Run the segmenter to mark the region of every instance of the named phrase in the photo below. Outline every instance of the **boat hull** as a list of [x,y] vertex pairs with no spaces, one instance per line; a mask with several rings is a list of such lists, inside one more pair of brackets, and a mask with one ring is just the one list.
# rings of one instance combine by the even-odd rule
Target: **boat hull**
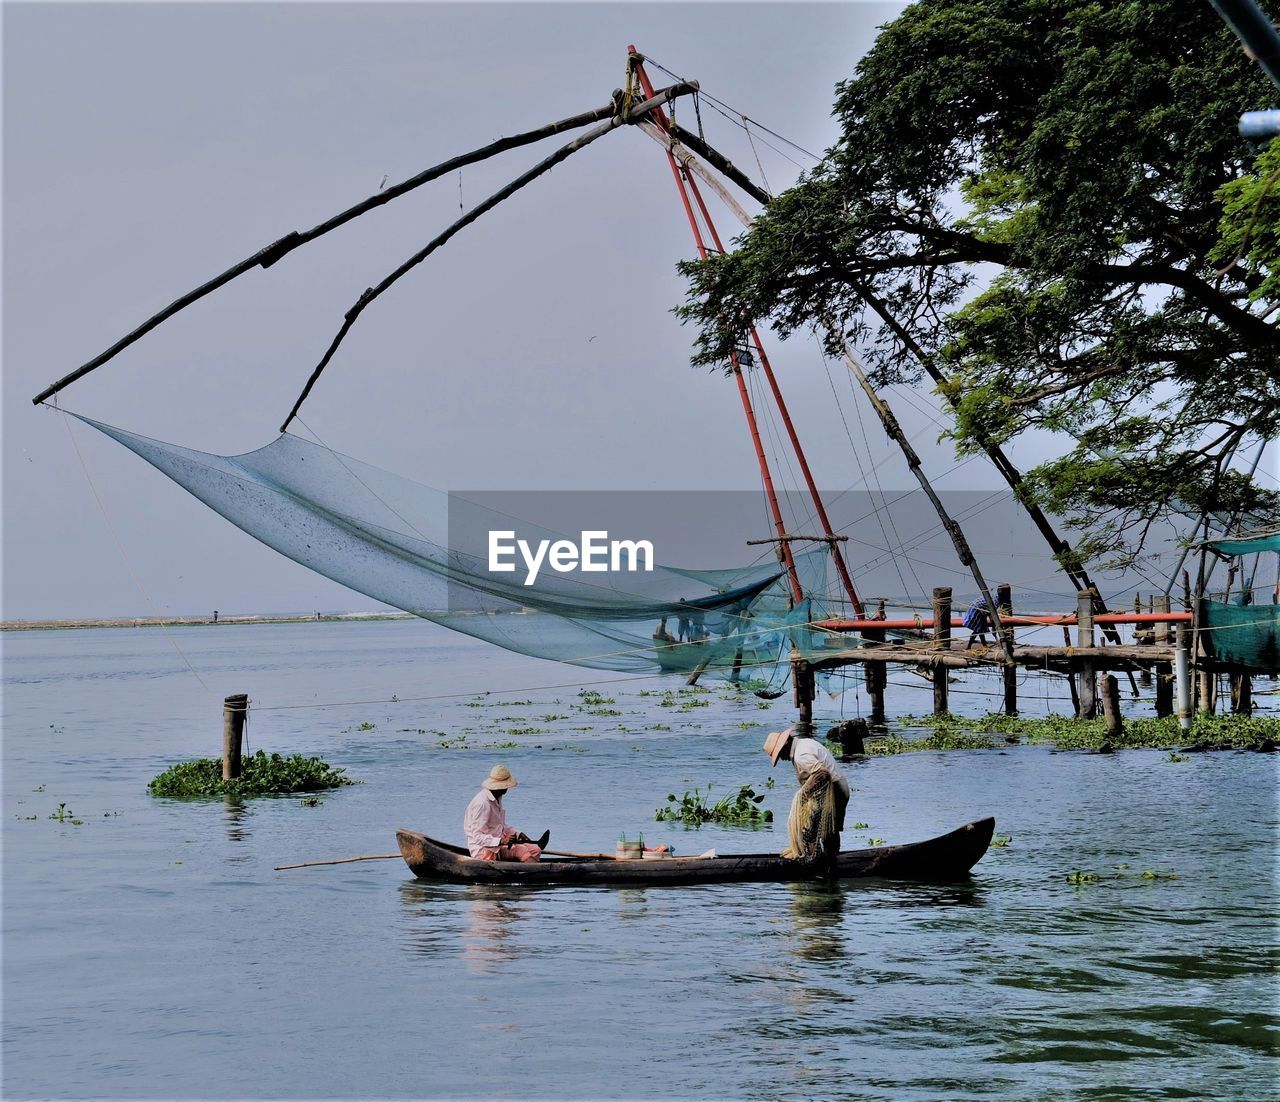
[[[423,880],[468,883],[527,885],[573,884],[668,885],[738,882],[779,882],[823,879],[827,870],[808,860],[795,860],[768,853],[720,856],[619,861],[593,858],[552,858],[533,863],[485,861],[471,858],[465,851],[408,829],[397,830],[400,853],[415,876]],[[835,879],[870,877],[944,882],[964,878],[987,850],[995,829],[993,817],[970,823],[944,835],[916,843],[840,852],[834,872]]]

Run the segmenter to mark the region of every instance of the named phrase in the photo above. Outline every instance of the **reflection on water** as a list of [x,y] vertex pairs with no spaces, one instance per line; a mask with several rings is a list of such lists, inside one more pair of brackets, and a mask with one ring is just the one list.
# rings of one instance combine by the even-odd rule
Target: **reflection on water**
[[845,907],[846,889],[838,885],[795,883],[787,885],[792,895],[792,927],[796,936],[791,942],[792,951],[802,959],[808,961],[838,961],[846,956],[845,932],[842,927]]
[[224,823],[228,840],[234,842],[244,842],[252,835],[249,829],[250,811],[249,804],[239,797],[227,795],[223,797],[224,811]]
[[617,918],[624,921],[640,923],[646,923],[650,920],[652,913],[648,904],[650,895],[652,889],[622,887],[614,890],[614,897],[618,903],[617,912]]
[[505,963],[517,956],[519,951],[522,919],[528,906],[516,896],[496,897],[471,891],[467,895],[465,927],[462,937],[462,957],[470,972],[479,974],[500,972]]
[[472,974],[497,973],[521,954],[521,936],[531,904],[523,889],[491,885],[452,885],[410,881],[401,886],[400,893],[406,914],[404,930],[407,948],[415,954],[448,957],[458,954]]

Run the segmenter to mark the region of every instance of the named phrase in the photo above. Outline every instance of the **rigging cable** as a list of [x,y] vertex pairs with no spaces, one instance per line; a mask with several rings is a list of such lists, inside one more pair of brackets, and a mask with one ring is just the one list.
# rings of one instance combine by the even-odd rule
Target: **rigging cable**
[[[821,161],[820,157],[779,133],[772,130],[726,103],[700,88],[699,95],[707,100],[712,106],[725,109],[720,113],[732,112],[724,116],[736,122],[735,117],[748,122],[816,162]],[[672,71],[646,53],[645,61],[674,79],[684,80]]]
[[[112,522],[94,482],[77,442],[67,412],[59,407],[55,396],[51,406],[61,415],[74,451],[113,541],[132,579],[153,613],[158,613],[158,607],[143,584]],[[217,696],[205,681],[169,631],[162,617],[156,616],[165,636],[183,662],[213,701],[217,702]]]

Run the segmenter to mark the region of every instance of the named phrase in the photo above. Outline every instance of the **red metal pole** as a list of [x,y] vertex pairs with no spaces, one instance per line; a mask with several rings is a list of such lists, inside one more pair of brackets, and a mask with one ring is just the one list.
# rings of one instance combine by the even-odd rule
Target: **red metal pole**
[[[776,531],[779,538],[787,534],[750,398],[736,354],[731,354],[731,372],[735,378],[754,447]],[[700,258],[705,260],[708,254],[689,197],[686,185],[673,154],[668,150],[668,161],[688,219]],[[804,596],[798,577],[789,541],[780,540],[778,555],[787,570],[794,600],[798,604]],[[652,85],[634,46],[628,46],[628,56],[647,98],[652,98]],[[669,129],[667,117],[661,110],[655,109],[652,116],[665,131]]]
[[[831,538],[835,535],[787,407],[755,326],[751,326],[748,331],[782,419],[825,534]],[[864,616],[864,608],[857,594],[838,543],[833,540],[829,546],[844,588],[858,617]],[[714,242],[716,249],[722,254],[725,250],[696,181],[686,174],[686,180]]]

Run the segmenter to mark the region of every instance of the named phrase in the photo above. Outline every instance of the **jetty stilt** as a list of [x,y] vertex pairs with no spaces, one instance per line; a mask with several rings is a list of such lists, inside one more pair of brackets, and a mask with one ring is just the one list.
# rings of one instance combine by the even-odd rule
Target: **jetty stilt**
[[1078,702],[1077,718],[1092,719],[1098,714],[1097,699],[1096,670],[1093,660],[1084,656],[1095,648],[1093,613],[1094,593],[1090,590],[1083,590],[1078,593],[1077,626],[1077,648],[1082,654],[1078,664]]
[[[1174,714],[1174,686],[1173,669],[1170,663],[1164,662],[1157,665],[1155,673],[1155,712],[1158,717],[1166,717]],[[1170,642],[1169,624],[1162,622],[1155,624],[1155,645],[1163,649],[1168,647]],[[1153,612],[1167,614],[1170,610],[1170,599],[1168,594],[1154,595],[1152,603]]]
[[[951,642],[951,611],[952,591],[951,587],[938,587],[933,590],[932,601],[935,646],[938,652],[949,654]],[[940,662],[936,662],[932,665],[933,715],[946,715],[948,711],[948,667]]]
[[1191,670],[1191,630],[1187,627],[1179,625],[1176,629],[1175,671],[1176,693],[1176,710],[1181,730],[1185,733],[1190,731],[1193,720],[1193,712]]
[[[1012,652],[1014,643],[1013,628],[1006,622],[1013,616],[1012,597],[1012,586],[1008,583],[1001,583],[997,586],[996,597],[999,608],[999,616],[1008,652]],[[1015,664],[1006,662],[1002,671],[1004,695],[1004,714],[1008,716],[1018,716],[1017,696],[1017,669]]]

